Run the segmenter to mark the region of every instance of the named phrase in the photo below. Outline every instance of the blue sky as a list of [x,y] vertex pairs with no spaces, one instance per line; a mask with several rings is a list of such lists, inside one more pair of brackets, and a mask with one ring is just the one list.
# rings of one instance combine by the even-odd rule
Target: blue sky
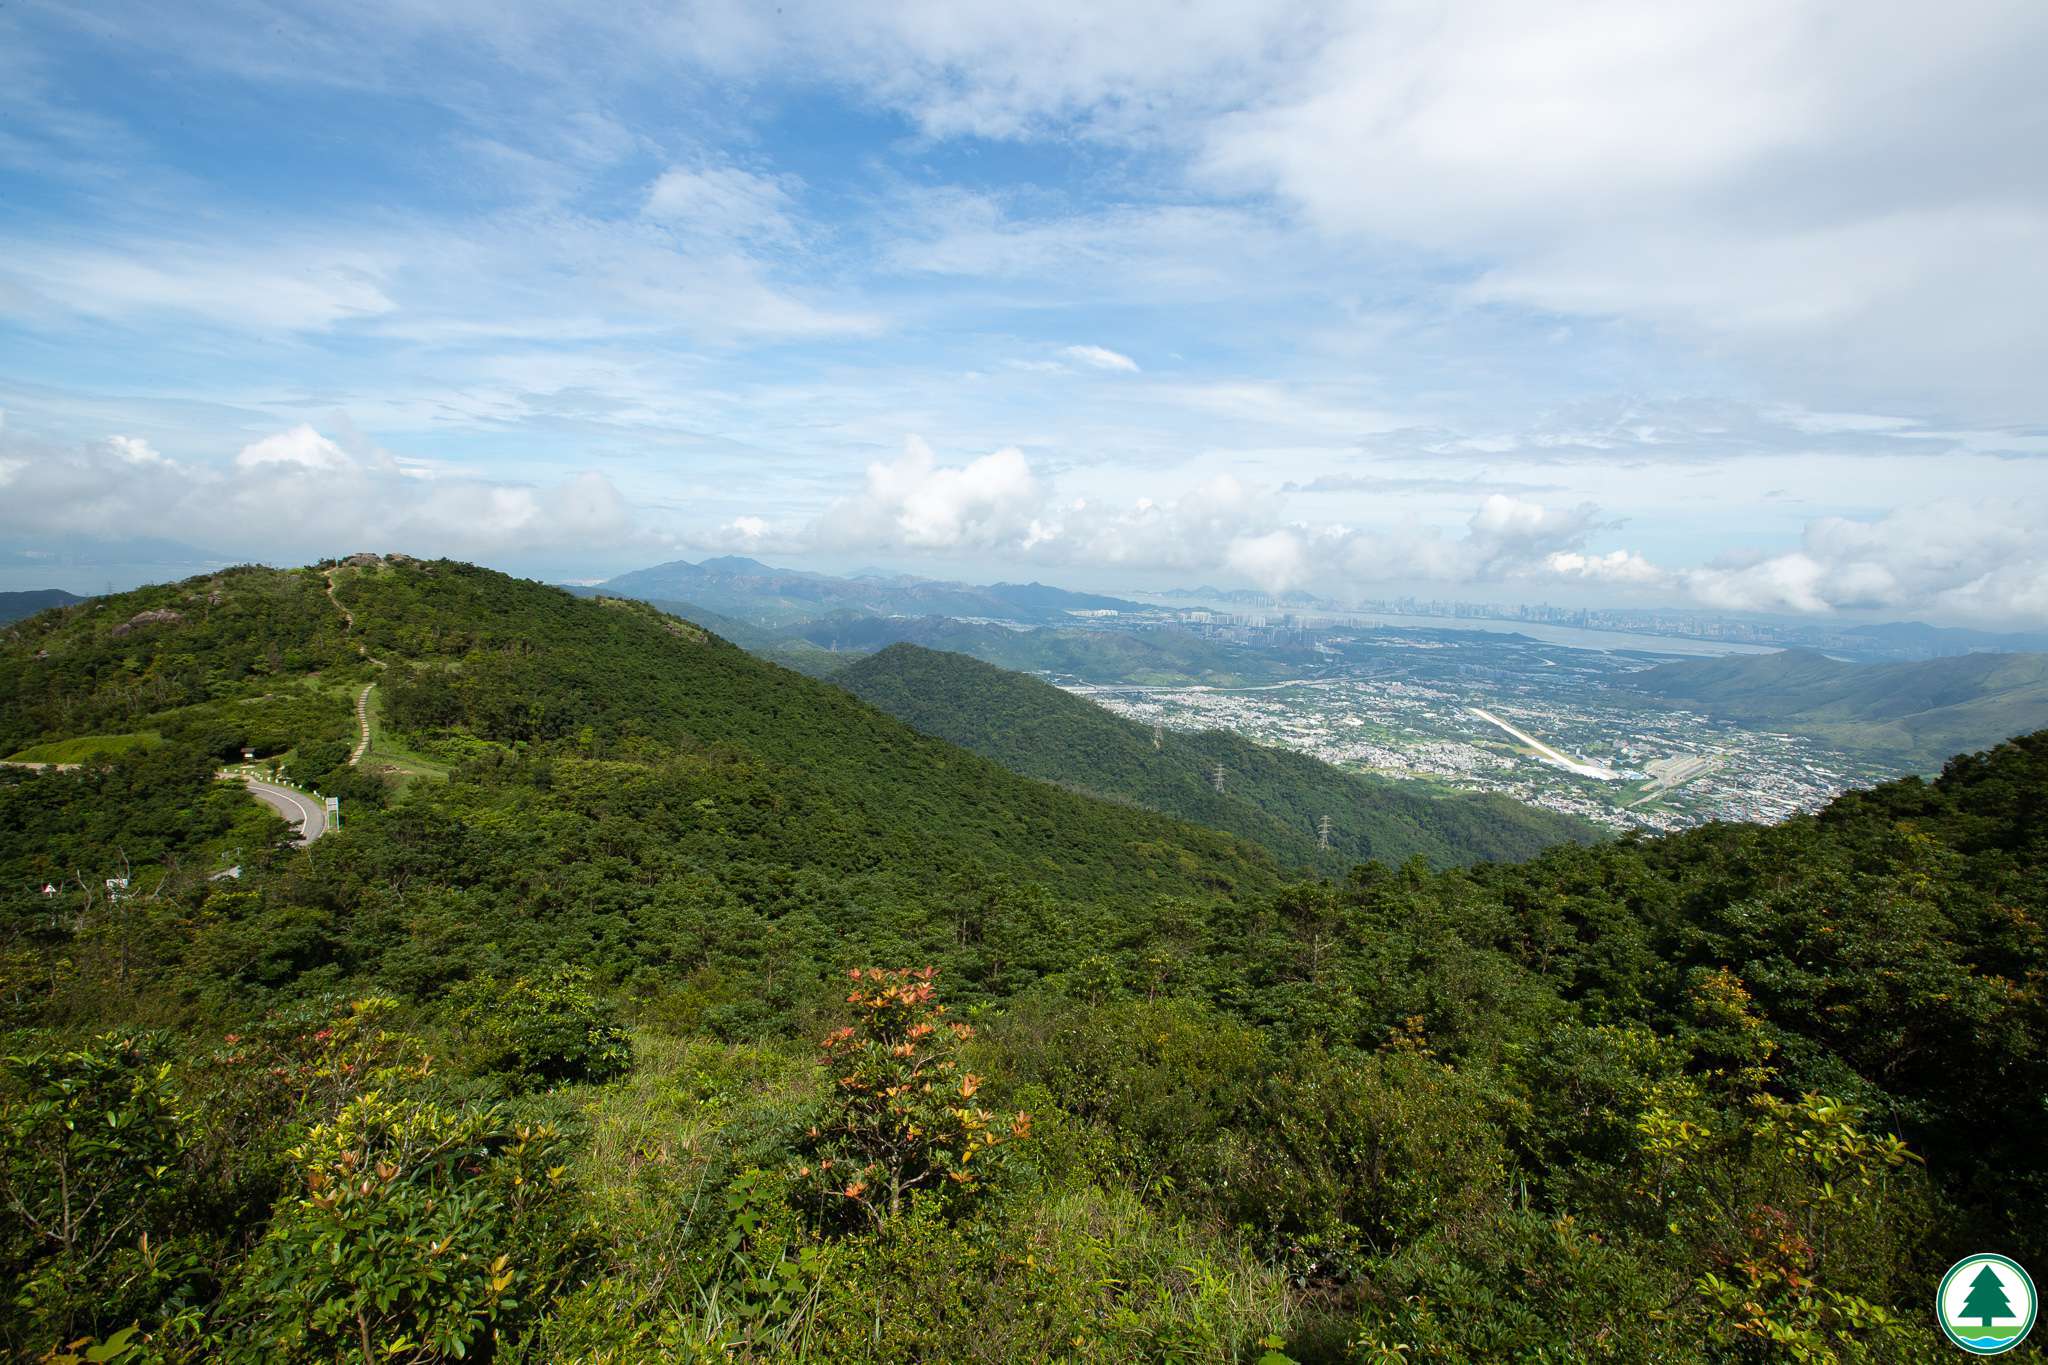
[[1397,593],[2048,624],[2048,325],[2048,11],[2035,4],[1608,3],[962,3],[590,6],[399,0],[320,8],[197,0],[177,5],[27,3],[0,8],[0,582],[99,589],[214,557],[292,562],[365,548],[452,554],[539,576],[589,578],[663,559],[740,551],[776,562],[1121,587],[1224,581],[1353,597]]

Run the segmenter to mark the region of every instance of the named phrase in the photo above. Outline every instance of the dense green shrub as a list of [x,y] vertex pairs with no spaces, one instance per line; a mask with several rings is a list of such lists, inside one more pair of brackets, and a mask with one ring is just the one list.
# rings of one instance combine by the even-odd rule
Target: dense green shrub
[[563,1145],[553,1129],[513,1126],[495,1110],[451,1110],[429,1101],[365,1093],[348,1102],[331,1121],[315,1126],[293,1156],[303,1183],[273,1212],[268,1232],[246,1262],[223,1311],[233,1329],[225,1354],[229,1359],[264,1362],[487,1357],[542,1311],[563,1276],[580,1229],[573,1187],[564,1181]]
[[180,1209],[193,1124],[184,1112],[162,1039],[108,1033],[78,1048],[9,1056],[0,1063],[0,1261],[8,1291],[0,1304],[0,1338],[24,1356],[159,1315],[194,1289],[202,1268],[180,1234],[190,1228]]
[[477,1070],[505,1077],[516,1086],[533,1087],[568,1081],[603,1082],[624,1074],[632,1065],[631,1037],[618,1022],[615,1007],[591,991],[589,971],[564,967],[541,979],[522,976],[508,980],[475,980],[458,984],[450,993],[458,1017],[469,1038],[472,1058]]
[[1222,1012],[1190,1000],[1127,1000],[1090,1008],[1067,1008],[1051,1015],[1015,1020],[1000,1033],[1016,1081],[1041,1085],[1062,1109],[1112,1132],[1124,1166],[1144,1184],[1176,1186],[1197,1193],[1212,1186],[1218,1175],[1218,1136],[1248,1118],[1270,1060],[1260,1034]]
[[1304,1274],[1347,1278],[1429,1232],[1457,1242],[1506,1206],[1508,1170],[1506,1154],[1485,1093],[1473,1080],[1412,1046],[1349,1061],[1312,1046],[1300,1051],[1262,1087],[1256,1118],[1224,1142],[1223,1201],[1245,1230]]

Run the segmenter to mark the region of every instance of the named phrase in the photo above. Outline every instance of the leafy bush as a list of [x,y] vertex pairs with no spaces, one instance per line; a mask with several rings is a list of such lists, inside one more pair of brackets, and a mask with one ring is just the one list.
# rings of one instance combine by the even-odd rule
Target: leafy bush
[[319,789],[337,769],[345,768],[353,747],[350,740],[337,739],[303,744],[285,766],[282,774],[291,781],[307,788]]
[[1000,1036],[1019,1080],[1043,1085],[1063,1109],[1113,1132],[1125,1169],[1145,1185],[1165,1183],[1196,1192],[1216,1184],[1216,1139],[1248,1116],[1269,1061],[1259,1032],[1211,1007],[1187,1000],[1126,1000],[1091,1008],[1071,1008],[1036,1028],[1029,1019],[1010,1022]]
[[1261,1125],[1229,1139],[1225,1172],[1228,1201],[1238,1220],[1301,1271],[1342,1278],[1359,1273],[1369,1258],[1386,1256],[1432,1229],[1454,1240],[1470,1233],[1505,1205],[1507,1163],[1498,1128],[1489,1118],[1485,1093],[1467,1077],[1437,1062],[1419,1048],[1401,1048],[1353,1062],[1308,1047],[1266,1085],[1259,1104]]
[[47,1347],[164,1313],[200,1272],[190,1253],[165,1234],[182,1229],[178,1213],[191,1130],[159,1038],[107,1034],[75,1049],[7,1057],[0,1069],[0,1265],[12,1290],[0,1306],[0,1335],[19,1351]]
[[817,1206],[832,1220],[842,1208],[858,1209],[869,1222],[898,1217],[912,1193],[931,1194],[950,1201],[979,1187],[999,1168],[1006,1142],[1028,1138],[1032,1119],[1024,1111],[1003,1119],[973,1103],[984,1080],[960,1065],[959,1046],[974,1034],[971,1025],[944,1020],[946,1005],[935,1003],[934,968],[853,970],[847,1002],[856,1020],[825,1037],[822,1058],[833,1079],[827,1111],[810,1136],[807,1159],[796,1172]]
[[472,981],[459,984],[452,993],[460,1020],[470,1036],[476,1067],[483,1072],[504,1076],[518,1086],[546,1086],[567,1082],[603,1083],[626,1073],[633,1063],[630,1036],[618,1022],[615,1008],[590,990],[588,971],[564,967],[543,980],[521,976],[509,981]]
[[508,1125],[497,1110],[449,1110],[431,1102],[365,1093],[350,1101],[294,1151],[303,1191],[274,1210],[267,1236],[252,1253],[227,1304],[231,1359],[250,1361],[433,1360],[489,1355],[542,1310],[563,1275],[578,1228],[574,1187],[564,1180],[563,1143],[551,1128]]

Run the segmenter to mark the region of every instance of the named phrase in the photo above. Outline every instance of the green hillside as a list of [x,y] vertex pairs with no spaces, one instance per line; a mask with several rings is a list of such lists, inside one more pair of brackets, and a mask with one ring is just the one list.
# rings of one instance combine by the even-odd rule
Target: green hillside
[[1954,753],[1987,747],[2009,736],[2048,727],[2048,654],[1977,653],[1898,664],[1851,664],[1806,649],[1670,663],[1633,676],[1626,683],[1662,702],[1683,705],[1744,723],[1807,734],[1851,753],[1931,773]]
[[[878,713],[838,689],[767,663],[693,625],[624,598],[587,598],[462,564],[405,560],[321,571],[251,569],[100,600],[85,618],[46,619],[10,631],[0,662],[0,687],[13,694],[0,742],[13,749],[87,733],[156,730],[230,756],[250,737],[265,752],[314,746],[349,734],[356,681],[377,681],[383,721],[416,753],[497,772],[547,749],[558,783],[573,775],[589,814],[627,818],[704,857],[909,879],[993,870],[1041,881],[1066,893],[1189,891],[1271,883],[1274,873],[1264,854],[1216,833],[1026,780]],[[479,798],[475,783],[421,798],[451,806]]]
[[[1289,866],[1316,866],[1338,871],[1369,858],[1392,864],[1420,855],[1438,866],[1527,857],[1558,841],[1590,841],[1596,831],[1580,822],[1494,796],[1432,796],[1398,784],[1346,772],[1308,756],[1258,745],[1228,732],[1164,733],[1155,748],[1153,731],[1042,681],[958,655],[898,643],[852,665],[833,677],[840,686],[919,730],[993,759],[1012,771],[1178,816],[1255,840]],[[1330,818],[1329,852],[1319,851],[1319,823]],[[1219,763],[1226,773],[1221,794],[1211,780]]]
[[56,607],[73,605],[87,599],[61,589],[43,589],[20,591],[0,591],[0,626]]
[[[0,766],[0,1352],[15,1359],[322,1365],[341,1360],[654,1362],[1113,1361],[1921,1361],[1941,1358],[1926,1298],[1945,1266],[1988,1245],[2042,1263],[2048,1163],[2038,1124],[2048,1059],[2048,732],[2015,740],[1783,822],[1554,846],[1525,862],[1361,864],[1338,877],[1285,879],[1244,839],[1027,779],[640,603],[588,599],[459,564],[364,559],[305,571],[237,570],[84,605],[0,630],[0,731],[14,747],[154,734],[64,772]],[[1050,689],[907,649],[883,660],[905,693],[967,687],[985,729],[1094,745],[1103,779],[1179,781]],[[344,792],[344,827],[298,849],[275,817],[214,775],[223,748],[272,748],[289,773]],[[384,731],[439,772],[399,787],[346,764],[354,696],[373,681]]]
[[1051,673],[1058,676],[1149,685],[1196,683],[1225,687],[1295,675],[1314,656],[1273,649],[1254,651],[1235,649],[1167,625],[1143,630],[1023,629],[937,617],[880,617],[839,614],[775,632],[777,639],[805,642],[839,654],[862,655],[900,642],[972,657],[1008,670]]

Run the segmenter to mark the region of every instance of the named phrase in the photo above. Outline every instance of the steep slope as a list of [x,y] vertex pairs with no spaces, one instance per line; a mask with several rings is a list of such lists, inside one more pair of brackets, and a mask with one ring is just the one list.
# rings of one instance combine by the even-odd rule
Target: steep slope
[[1770,726],[1809,735],[1860,755],[1933,771],[1954,753],[1984,748],[2013,735],[2048,727],[2048,654],[1975,653],[1900,664],[1848,664],[1806,649],[1672,663],[1631,676],[1625,684],[1663,703],[1683,705],[1749,724]]
[[1306,651],[1234,649],[1168,625],[1138,630],[1023,629],[937,617],[879,617],[840,613],[775,632],[779,639],[805,641],[835,653],[866,654],[900,642],[966,655],[1005,669],[1035,671],[1102,682],[1111,681],[1158,685],[1192,682],[1226,686],[1298,675],[1318,661]]
[[628,818],[709,864],[935,876],[987,872],[1040,883],[1069,895],[1185,893],[1273,881],[1266,855],[1218,833],[1025,780],[984,759],[919,734],[837,689],[764,662],[697,627],[627,599],[592,599],[453,562],[367,560],[316,571],[245,570],[107,599],[83,616],[12,629],[0,654],[0,683],[13,696],[0,742],[20,745],[95,732],[156,730],[190,739],[185,713],[197,707],[215,727],[248,705],[285,725],[279,697],[326,700],[306,721],[323,741],[349,713],[358,678],[377,680],[383,721],[420,752],[477,770],[524,773],[515,783],[552,792],[544,806],[575,790],[577,808],[597,818]]
[[[1372,858],[1393,864],[1419,854],[1439,866],[1525,857],[1555,843],[1594,837],[1590,826],[1496,796],[1431,797],[1391,782],[1345,772],[1306,755],[1260,746],[1228,732],[1166,733],[1155,748],[1153,731],[1042,681],[958,655],[898,643],[845,669],[833,681],[918,729],[987,756],[1014,771],[1173,814],[1258,841],[1288,864],[1339,867]],[[1330,851],[1318,851],[1318,824],[1330,817]],[[1224,791],[1218,794],[1211,779],[1219,763],[1225,771]]]
[[614,593],[604,588],[570,585],[567,590],[582,597],[626,596],[631,600],[643,601],[665,613],[695,624],[766,660],[815,677],[826,676],[844,665],[845,659],[800,637],[788,637],[764,627],[710,610],[694,602]]
[[348,729],[347,677],[369,670],[348,639],[346,627],[318,572],[236,568],[171,584],[146,587],[0,627],[0,755],[43,741],[114,732],[157,730],[226,757],[248,739],[272,740],[305,734],[325,716],[337,737]]

